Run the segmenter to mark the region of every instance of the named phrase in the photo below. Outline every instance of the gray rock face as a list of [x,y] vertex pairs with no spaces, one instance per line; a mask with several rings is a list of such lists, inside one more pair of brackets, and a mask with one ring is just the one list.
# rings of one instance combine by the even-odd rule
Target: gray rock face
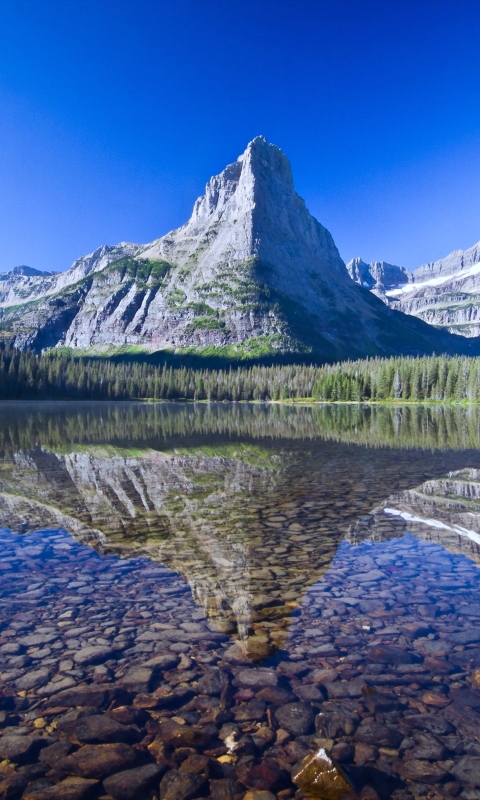
[[350,276],[355,282],[368,288],[392,308],[417,317],[433,326],[468,337],[476,337],[480,335],[480,242],[467,250],[456,250],[443,259],[422,265],[410,273],[402,267],[393,267],[382,262],[374,262],[368,265],[360,259],[354,259],[346,266]]
[[9,272],[0,275],[0,308],[23,303],[51,295],[61,291],[64,287],[72,285],[82,280],[92,273],[102,270],[110,263],[123,257],[133,255],[138,251],[139,245],[121,242],[118,246],[103,245],[92,253],[77,259],[65,273],[43,272],[24,265],[16,267]]
[[[329,359],[378,353],[469,352],[469,346],[462,339],[442,336],[427,326],[393,312],[351,281],[330,233],[309,213],[303,200],[295,193],[289,161],[280,149],[259,136],[251,142],[238,160],[208,182],[204,195],[196,201],[191,218],[184,226],[145,246],[123,243],[115,247],[105,246],[76,262],[66,273],[48,277],[11,276],[0,299],[3,308],[0,335],[21,348],[32,347],[39,350],[61,345],[77,348],[107,348],[112,345],[134,345],[150,349],[201,350],[206,347],[222,347],[225,356],[314,351]],[[370,270],[376,285],[385,287],[406,279],[403,269],[381,263]]]
[[383,295],[386,291],[400,287],[412,282],[412,275],[406,268],[389,264],[383,261],[371,262],[369,265],[360,258],[353,258],[346,266],[348,272],[351,278],[360,285],[371,290],[379,296]]
[[467,250],[457,249],[444,258],[434,262],[429,262],[418,267],[413,272],[413,280],[417,283],[442,276],[450,276],[467,269],[480,262],[480,241]]

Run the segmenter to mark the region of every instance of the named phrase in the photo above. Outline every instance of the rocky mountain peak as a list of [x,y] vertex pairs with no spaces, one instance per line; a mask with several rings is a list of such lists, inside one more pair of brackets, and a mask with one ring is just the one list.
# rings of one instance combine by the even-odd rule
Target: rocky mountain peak
[[37,270],[39,269],[32,268],[26,265],[20,265],[13,268],[8,274],[12,275],[17,276],[17,275],[26,277],[39,276],[51,275],[53,273]]
[[[190,219],[184,225],[144,246],[124,242],[114,247],[104,246],[76,261],[68,271],[52,278],[29,278],[30,286],[19,276],[0,293],[0,302],[4,307],[0,329],[20,347],[48,348],[59,344],[74,347],[133,345],[155,350],[220,348],[225,356],[316,352],[329,359],[373,353],[446,351],[462,349],[462,342],[442,339],[427,326],[394,313],[351,280],[330,233],[309,212],[303,199],[295,192],[290,164],[284,152],[261,136],[253,139],[238,159],[208,181],[204,195],[196,200]],[[369,274],[373,291],[407,283],[410,277],[405,269],[381,262],[365,265],[358,259],[357,266]],[[21,305],[34,299],[39,302],[26,308]]]

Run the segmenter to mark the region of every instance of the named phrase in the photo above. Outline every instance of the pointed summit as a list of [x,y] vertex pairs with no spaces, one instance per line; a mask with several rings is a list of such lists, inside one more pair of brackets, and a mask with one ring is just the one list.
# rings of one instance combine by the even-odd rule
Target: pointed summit
[[[472,345],[458,337],[439,333],[426,324],[389,309],[379,299],[351,280],[330,233],[311,215],[294,188],[290,163],[283,152],[260,135],[250,142],[241,156],[207,183],[204,195],[196,200],[191,217],[183,226],[145,246],[127,245],[101,248],[52,281],[49,288],[37,287],[45,299],[29,306],[19,305],[5,309],[1,324],[18,346],[31,346],[40,349],[58,344],[82,348],[111,345],[138,345],[154,350],[168,349],[218,353],[233,358],[281,353],[310,353],[327,360],[378,354],[444,352],[471,352]],[[399,269],[383,263],[368,266],[358,261],[354,267],[383,275]],[[31,277],[31,292],[40,278]],[[13,298],[14,288],[10,287],[8,296]]]

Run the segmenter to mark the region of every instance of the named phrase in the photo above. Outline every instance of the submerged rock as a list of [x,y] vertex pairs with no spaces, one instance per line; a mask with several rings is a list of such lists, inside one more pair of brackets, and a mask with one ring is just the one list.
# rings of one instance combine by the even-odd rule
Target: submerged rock
[[334,763],[322,747],[315,753],[306,757],[292,772],[292,781],[308,795],[323,800],[340,800],[354,791],[353,785],[346,772],[339,766]]

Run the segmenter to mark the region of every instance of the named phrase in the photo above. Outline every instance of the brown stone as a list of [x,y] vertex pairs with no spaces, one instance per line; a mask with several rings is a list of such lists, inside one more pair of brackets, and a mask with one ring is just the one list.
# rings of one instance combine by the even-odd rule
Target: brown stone
[[203,731],[195,729],[186,725],[182,725],[172,720],[168,720],[160,724],[159,737],[167,744],[177,747],[194,747],[203,748],[207,747],[211,739],[210,735]]
[[129,745],[122,743],[112,743],[114,744],[87,745],[70,755],[60,760],[56,766],[58,770],[71,775],[75,775],[86,778],[103,779],[111,774],[134,765],[137,757],[135,750]]
[[75,737],[78,742],[89,744],[97,744],[122,742],[130,744],[138,742],[141,737],[139,729],[135,726],[124,725],[112,718],[106,715],[92,715],[79,720],[75,725],[73,731]]
[[275,792],[285,787],[289,782],[289,777],[287,772],[279,767],[275,762],[265,761],[263,763],[253,766],[245,775],[242,780],[248,788]]
[[308,704],[300,702],[289,703],[279,707],[275,712],[275,716],[281,727],[295,736],[304,735],[310,733],[313,727],[315,716],[312,707]]
[[282,705],[295,700],[295,695],[291,692],[283,688],[277,687],[265,687],[256,693],[255,697],[260,700],[278,705]]
[[23,736],[12,734],[4,735],[0,740],[0,759],[9,760],[17,764],[22,764],[29,763],[37,759],[40,750],[52,743],[53,740],[33,735]]
[[[209,781],[210,797],[214,800],[233,800],[245,791],[245,787],[240,783],[234,779],[230,778],[231,779],[217,779]],[[257,794],[268,794],[269,796],[266,800],[272,799],[275,800],[275,796],[268,793],[259,793]]]
[[413,655],[410,652],[399,647],[387,645],[378,645],[378,646],[371,648],[367,655],[369,660],[375,663],[396,665],[413,663],[414,659]]
[[292,772],[292,781],[309,796],[326,800],[341,800],[354,789],[346,773],[327,755],[324,749],[320,749],[315,754],[307,756]]
[[54,768],[59,760],[69,755],[74,749],[74,745],[68,741],[62,740],[56,742],[41,750],[38,761],[46,763],[50,768]]
[[148,790],[158,784],[160,778],[165,771],[166,767],[155,764],[147,764],[140,767],[116,773],[105,779],[103,783],[106,793],[116,800],[136,800],[144,795]]
[[446,775],[447,771],[439,765],[425,760],[415,759],[411,759],[403,764],[400,770],[402,777],[415,782],[432,784],[440,782]]
[[362,742],[362,743],[355,744],[355,750],[354,761],[357,766],[363,766],[368,762],[377,759],[378,755],[378,751],[377,747]]
[[161,782],[160,787],[160,794],[161,800],[193,800],[206,784],[206,778],[177,770],[171,770],[166,773]]
[[75,776],[70,776],[59,783],[47,788],[30,790],[27,788],[22,797],[25,800],[88,800],[97,794],[98,780],[85,779]]
[[89,706],[97,708],[110,704],[114,700],[121,703],[128,703],[130,699],[130,695],[124,690],[119,687],[109,684],[93,684],[88,686],[84,686],[68,689],[55,695],[55,706],[70,707]]
[[196,774],[201,774],[203,773],[208,776],[209,772],[209,767],[211,762],[210,757],[196,753],[195,754],[189,755],[182,763],[180,767],[180,771]]

